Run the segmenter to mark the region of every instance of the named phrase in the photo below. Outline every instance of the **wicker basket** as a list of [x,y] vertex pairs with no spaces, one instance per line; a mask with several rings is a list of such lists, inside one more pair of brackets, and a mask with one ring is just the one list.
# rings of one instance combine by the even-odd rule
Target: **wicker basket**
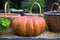
[[[20,17],[20,14],[14,13],[10,13],[8,1],[7,3],[6,1],[4,9],[4,13],[0,13],[0,17],[8,18],[12,23],[12,21],[13,19],[17,17]],[[8,5],[8,14],[6,9],[7,8]],[[11,24],[10,25],[11,27]]]
[[[4,9],[4,13],[0,13],[0,17],[19,17],[20,15],[21,14],[14,13],[10,13],[8,1],[7,3],[6,1]],[[7,10],[6,11],[7,7],[8,5],[8,13],[6,12]]]
[[[42,16],[43,18],[43,14],[41,14],[41,7],[39,3],[38,2],[34,2],[31,6],[30,9],[30,13],[24,13],[24,16]],[[32,13],[32,9],[35,4],[38,6],[40,11],[38,12],[40,13]]]
[[58,9],[59,7],[58,3],[54,3],[51,8],[51,11],[50,12],[46,12],[44,13],[46,20],[48,27],[49,30],[53,32],[60,32],[60,12],[56,11],[52,11],[52,9],[55,4],[58,5]]

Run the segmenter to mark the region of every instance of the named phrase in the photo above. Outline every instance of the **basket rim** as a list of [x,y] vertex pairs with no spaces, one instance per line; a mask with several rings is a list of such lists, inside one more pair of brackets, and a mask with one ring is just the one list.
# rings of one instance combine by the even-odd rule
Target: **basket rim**
[[46,12],[42,13],[45,15],[60,15],[60,11],[55,11],[57,12],[51,11]]
[[[9,13],[11,14],[6,13],[6,17],[20,17],[22,15],[15,13]],[[0,17],[5,17],[4,14],[5,13],[0,13]]]

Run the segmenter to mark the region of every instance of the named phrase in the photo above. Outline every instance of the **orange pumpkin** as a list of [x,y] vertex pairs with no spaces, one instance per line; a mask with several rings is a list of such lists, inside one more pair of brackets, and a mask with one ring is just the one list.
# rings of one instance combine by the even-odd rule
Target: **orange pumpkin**
[[40,34],[42,31],[43,33],[46,27],[46,23],[43,17],[37,17],[33,16],[35,17],[30,16],[26,17],[28,16],[20,16],[22,17],[15,18],[12,23],[12,27],[15,33],[19,34],[17,35],[26,36],[32,36]]

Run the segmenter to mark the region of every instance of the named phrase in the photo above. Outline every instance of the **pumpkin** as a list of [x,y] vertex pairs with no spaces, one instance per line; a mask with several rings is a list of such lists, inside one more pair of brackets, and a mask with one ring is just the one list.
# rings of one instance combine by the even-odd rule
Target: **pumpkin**
[[33,16],[34,17],[30,16],[26,17],[28,16],[20,16],[22,17],[15,18],[12,23],[12,27],[15,33],[21,36],[33,36],[38,35],[43,32],[44,32],[46,27],[46,23],[43,17],[39,17]]

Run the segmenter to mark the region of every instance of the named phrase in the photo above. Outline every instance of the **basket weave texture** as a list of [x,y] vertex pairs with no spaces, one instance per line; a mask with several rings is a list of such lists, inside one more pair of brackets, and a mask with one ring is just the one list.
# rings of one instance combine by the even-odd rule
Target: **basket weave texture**
[[47,24],[50,31],[55,32],[60,32],[60,15],[45,15]]
[[[58,9],[60,8],[59,6],[58,3],[53,3],[52,7],[51,7],[51,11],[50,12],[46,12],[45,17],[48,27],[48,29],[53,32],[60,32],[60,12],[58,12],[58,10],[56,12],[53,13],[52,9],[55,4],[58,6]],[[54,14],[54,13],[56,13]],[[53,13],[53,14],[52,14]]]

